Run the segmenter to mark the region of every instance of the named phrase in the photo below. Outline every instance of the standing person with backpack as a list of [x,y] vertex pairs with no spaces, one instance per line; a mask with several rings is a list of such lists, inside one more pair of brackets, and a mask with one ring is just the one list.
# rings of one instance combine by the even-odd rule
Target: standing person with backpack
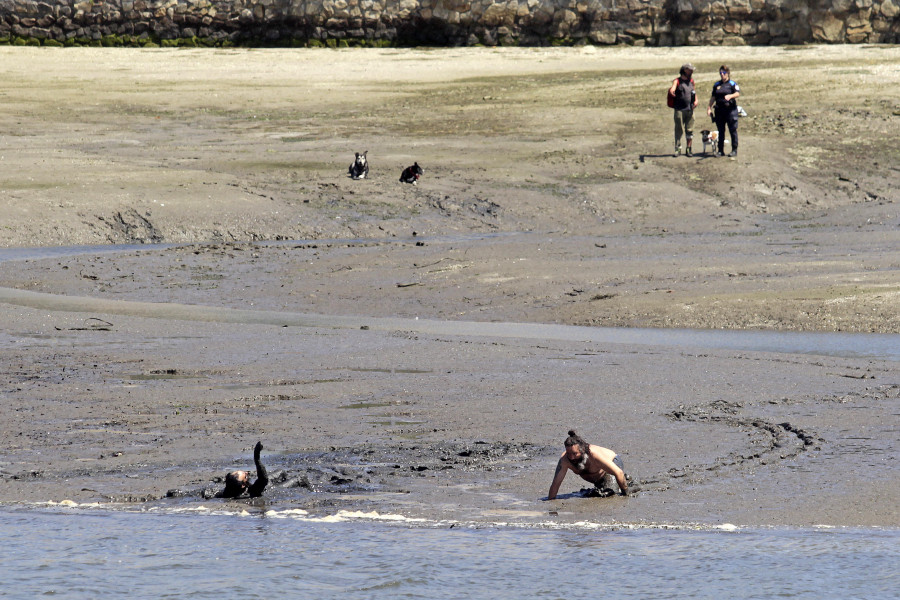
[[737,157],[738,145],[738,121],[739,113],[736,100],[740,95],[740,88],[736,82],[730,78],[730,70],[727,65],[723,65],[719,68],[720,80],[713,85],[712,92],[707,110],[707,114],[713,117],[718,129],[718,149],[717,156],[724,156],[724,138],[726,124],[730,133],[732,149],[728,156],[732,158]]
[[686,139],[686,156],[692,156],[693,120],[693,112],[698,104],[692,75],[695,67],[688,62],[681,67],[679,77],[674,80],[668,92],[668,106],[674,109],[675,157],[681,153],[681,140],[683,134]]

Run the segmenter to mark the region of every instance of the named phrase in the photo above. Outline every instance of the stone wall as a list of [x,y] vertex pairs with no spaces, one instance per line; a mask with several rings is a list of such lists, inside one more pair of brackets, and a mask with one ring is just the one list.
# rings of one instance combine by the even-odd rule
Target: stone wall
[[827,43],[900,43],[900,0],[364,0],[0,0],[0,43],[59,45],[323,45],[546,45],[551,44],[716,45]]

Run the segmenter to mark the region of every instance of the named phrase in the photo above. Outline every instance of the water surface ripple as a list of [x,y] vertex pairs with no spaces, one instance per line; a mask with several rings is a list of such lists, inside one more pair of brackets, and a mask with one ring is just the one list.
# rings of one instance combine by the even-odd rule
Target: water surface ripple
[[0,509],[0,564],[5,565],[2,597],[17,598],[56,596],[74,599],[129,595],[147,598],[270,598],[281,597],[358,598],[561,598],[584,594],[622,598],[741,598],[748,599],[893,598],[900,585],[900,532],[892,530],[770,530],[704,531],[682,530],[602,530],[587,532],[455,527],[412,527],[370,522],[330,523],[236,515],[181,515],[97,511],[23,510]]

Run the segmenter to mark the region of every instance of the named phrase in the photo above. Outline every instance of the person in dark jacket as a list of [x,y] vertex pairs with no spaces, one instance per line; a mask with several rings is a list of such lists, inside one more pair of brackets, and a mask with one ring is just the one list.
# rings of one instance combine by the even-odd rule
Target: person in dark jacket
[[686,140],[686,147],[685,152],[686,156],[692,156],[693,121],[693,113],[698,103],[692,76],[694,69],[693,64],[687,63],[681,67],[679,77],[674,80],[668,93],[673,96],[675,147],[675,156],[681,154],[681,139],[684,134]]
[[726,65],[722,65],[719,69],[720,79],[713,86],[707,110],[707,114],[713,117],[718,129],[718,156],[724,156],[725,129],[727,125],[731,139],[732,149],[728,156],[733,158],[737,156],[738,148],[738,120],[739,114],[736,100],[740,95],[740,87],[730,76],[730,68]]

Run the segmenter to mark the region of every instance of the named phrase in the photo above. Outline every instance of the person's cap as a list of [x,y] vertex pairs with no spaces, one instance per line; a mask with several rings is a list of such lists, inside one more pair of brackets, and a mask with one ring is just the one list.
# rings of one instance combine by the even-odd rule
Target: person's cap
[[686,63],[680,68],[684,71],[688,70],[693,71],[695,70],[693,65],[690,63]]

